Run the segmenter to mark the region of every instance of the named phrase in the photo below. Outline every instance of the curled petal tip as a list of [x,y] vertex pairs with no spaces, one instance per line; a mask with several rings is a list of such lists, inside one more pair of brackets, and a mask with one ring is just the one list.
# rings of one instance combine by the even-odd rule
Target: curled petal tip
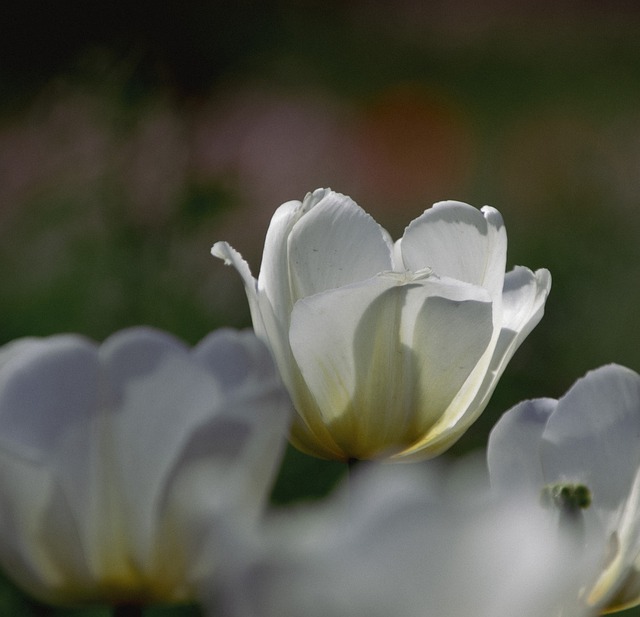
[[222,241],[218,241],[213,245],[211,249],[211,253],[213,256],[223,260],[226,265],[231,265],[232,261],[230,249],[231,249],[230,245],[226,242]]

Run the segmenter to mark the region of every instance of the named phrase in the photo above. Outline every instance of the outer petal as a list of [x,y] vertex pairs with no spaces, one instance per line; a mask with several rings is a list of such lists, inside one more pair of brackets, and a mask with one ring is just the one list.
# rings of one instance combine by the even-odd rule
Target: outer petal
[[[193,430],[214,413],[223,396],[221,390],[206,369],[192,360],[190,351],[183,343],[164,333],[146,328],[136,328],[117,333],[102,344],[100,353],[106,377],[111,387],[113,406],[111,413],[106,411],[102,430],[111,432],[113,442],[104,446],[101,452],[110,465],[104,469],[102,487],[117,487],[118,494],[107,497],[102,506],[106,520],[101,521],[99,528],[90,530],[94,535],[109,524],[114,539],[123,534],[124,549],[140,570],[147,571],[157,538],[156,531],[159,499],[165,477]],[[116,501],[120,510],[106,515],[112,507],[109,501]]]
[[226,265],[232,265],[240,275],[244,285],[250,309],[252,320],[257,334],[264,338],[266,329],[262,315],[261,304],[258,297],[257,282],[251,273],[249,265],[242,257],[239,252],[234,249],[226,242],[219,241],[214,244],[211,250],[212,255],[223,260]]
[[[268,345],[275,359],[283,379],[295,398],[294,392],[297,369],[293,361],[288,341],[288,335],[291,304],[291,296],[289,288],[288,274],[281,275],[280,268],[284,266],[280,262],[285,259],[284,255],[274,256],[278,237],[284,233],[285,223],[277,223],[281,218],[297,220],[300,202],[288,202],[281,207],[271,223],[274,229],[269,239],[269,250],[265,249],[260,284],[253,278],[247,263],[237,251],[224,242],[217,242],[212,249],[212,254],[224,260],[226,265],[233,265],[243,280],[250,308],[253,326],[257,336]],[[286,238],[279,239],[286,244]]]
[[[65,448],[67,432],[83,433],[98,412],[100,383],[97,350],[93,344],[80,337],[64,335],[42,340],[18,341],[2,349],[3,362],[0,374],[0,522],[3,532],[0,536],[0,557],[3,566],[22,586],[41,599],[56,600],[58,591],[69,578],[81,573],[87,583],[91,578],[90,563],[77,520],[69,509],[55,460],[59,451]],[[87,478],[91,478],[94,467],[91,460],[83,457],[76,449],[68,452],[70,466],[80,467]],[[95,486],[90,482],[82,482],[85,489],[95,495]]]
[[401,243],[402,255],[405,267],[414,271],[430,266],[438,276],[446,276],[486,288],[493,298],[499,298],[502,291],[506,260],[507,240],[502,218],[497,210],[486,206],[480,211],[467,204],[454,201],[438,202],[412,222],[406,229]]
[[[242,480],[238,485],[246,515],[254,519],[267,498],[270,486],[284,450],[288,429],[293,413],[289,397],[281,382],[280,377],[267,347],[249,331],[219,330],[202,341],[194,350],[195,359],[203,363],[223,389],[224,395],[220,402],[217,415],[224,419],[229,418],[247,427],[247,436],[242,451],[243,458],[236,467],[236,472]],[[222,444],[225,439],[218,439]]]
[[267,386],[274,387],[279,383],[279,376],[271,356],[265,344],[256,338],[251,330],[238,331],[227,327],[212,332],[195,346],[192,353],[195,361],[213,375],[224,394],[234,394],[244,387],[249,389],[257,387],[263,388]]
[[[241,380],[246,379],[248,384],[258,383],[265,385],[271,380],[279,381],[280,377],[277,372],[269,351],[246,330],[240,340],[237,331],[223,329],[214,333],[201,342],[194,350],[196,358],[206,364],[215,375],[224,391],[239,391]],[[314,448],[313,452],[314,456],[334,458],[337,448],[323,426],[320,435],[311,434],[305,424],[296,413],[293,419],[297,422],[293,429],[293,440],[299,433],[303,442],[313,444],[324,441],[328,446],[328,450]],[[315,405],[311,402],[305,388],[300,384],[301,380],[294,362],[292,360],[288,369],[290,375],[294,370],[297,376],[291,388],[301,406],[308,408]],[[294,414],[291,402],[287,399],[287,410],[290,416]],[[270,467],[263,463],[263,474]],[[256,497],[260,496],[260,491],[253,491]],[[278,423],[274,423],[273,431]],[[300,449],[305,448],[300,443]]]
[[[277,209],[272,218],[267,231],[257,287],[260,291],[260,295],[266,298],[271,309],[273,324],[277,324],[278,337],[288,330],[289,316],[295,300],[291,287],[288,240],[293,228],[300,219],[327,196],[334,194],[328,189],[317,189],[311,193],[308,193],[302,202],[294,200],[284,203]],[[273,329],[271,325],[267,324],[267,330]],[[270,338],[274,338],[273,333]]]
[[288,239],[288,257],[290,281],[294,300],[370,278],[380,272],[392,269],[392,245],[387,233],[366,213],[349,198],[337,193],[329,192],[293,226]]
[[598,608],[601,613],[616,612],[640,604],[640,469],[638,469],[627,497],[618,510],[604,517],[607,535],[604,539],[606,557],[603,572],[589,592],[587,600],[590,605]]
[[[37,357],[38,353],[44,346],[41,339],[34,337],[24,337],[10,342],[0,347],[0,369],[14,361],[15,358],[20,355],[25,358],[32,356],[28,355],[32,349],[33,356]],[[7,380],[7,372],[2,376]],[[15,369],[9,369],[10,371]]]
[[[356,388],[356,352],[353,348],[353,337],[359,320],[371,302],[387,290],[396,286],[394,281],[377,277],[370,280],[299,301],[293,312],[290,337],[292,351],[301,373],[300,379],[312,402],[310,406],[295,405],[313,434],[321,434],[331,422],[343,414],[350,404]],[[343,444],[334,431],[329,430],[332,442],[339,445],[334,457],[346,460],[351,456],[347,444]],[[331,443],[324,446],[331,452]]]
[[534,273],[525,267],[517,266],[505,276],[504,287],[502,297],[502,332],[500,341],[496,349],[496,356],[502,356],[502,364],[506,365],[520,345],[542,318],[545,304],[551,288],[551,275],[547,269],[539,269]]
[[[267,350],[251,333],[222,330],[211,335],[196,348],[195,355],[224,384],[224,399],[220,399],[216,415],[195,426],[165,480],[161,510],[163,514],[161,536],[169,539],[169,551],[163,550],[157,554],[156,567],[169,580],[175,580],[181,569],[189,573],[189,583],[194,584],[203,579],[210,579],[221,559],[217,546],[222,524],[232,523],[236,526],[255,522],[264,505],[284,449],[291,412],[288,398],[281,384]],[[171,558],[176,554],[183,554],[183,564]],[[171,574],[177,567],[179,572]]]
[[50,456],[57,446],[62,435],[70,424],[87,422],[88,414],[96,413],[99,372],[95,345],[79,336],[61,335],[45,340],[18,341],[2,352],[9,360],[4,364],[0,378],[0,446],[17,454],[38,461]]
[[[517,267],[505,277],[505,290],[503,294],[502,318],[503,324],[496,342],[492,348],[490,360],[482,369],[482,382],[473,401],[468,401],[467,412],[436,426],[427,438],[432,457],[444,451],[455,442],[486,407],[495,388],[510,359],[529,333],[542,317],[545,302],[550,286],[550,276],[547,270],[539,270],[534,274],[525,268]],[[422,456],[418,447],[416,454]]]
[[[292,383],[291,374],[294,370],[288,343],[289,314],[291,307],[290,293],[288,289],[288,274],[285,280],[278,280],[273,276],[274,283],[269,289],[269,293],[264,290],[258,291],[258,284],[251,274],[248,264],[237,251],[224,242],[217,242],[212,249],[212,254],[224,260],[226,265],[233,265],[240,275],[243,281],[250,308],[253,326],[258,337],[268,344],[277,362],[286,383]],[[275,305],[279,311],[273,310]],[[271,269],[266,265],[267,272]],[[269,296],[273,299],[274,306]]]
[[484,352],[491,337],[491,304],[484,290],[455,282],[445,283],[436,279],[420,279],[404,282],[396,275],[382,275],[366,282],[314,296],[298,303],[292,315],[291,338],[292,349],[306,383],[314,397],[322,417],[306,420],[326,424],[347,458],[372,458],[403,449],[418,439],[449,405]]
[[[0,535],[0,563],[3,571],[11,573],[14,578],[23,588],[36,595],[39,589],[58,582],[61,574],[39,543],[33,541],[37,536],[43,513],[46,511],[46,504],[52,493],[53,479],[51,474],[28,462],[18,460],[4,451],[0,451],[0,480],[2,488],[0,499],[0,523],[2,531]],[[33,487],[33,491],[24,491],[25,486]]]
[[299,201],[290,201],[283,204],[277,209],[272,218],[266,235],[258,283],[259,287],[268,299],[279,319],[288,323],[288,317],[295,301],[292,296],[289,274],[288,251],[287,246],[288,238],[294,225],[303,215],[305,211],[324,195],[324,191],[317,191],[306,196],[304,205]]
[[488,464],[492,485],[498,489],[512,493],[525,490],[530,491],[535,498],[539,498],[541,489],[546,484],[540,453],[540,445],[547,421],[556,408],[557,401],[550,399],[538,399],[520,403],[505,413],[491,431],[488,442],[487,454]]
[[574,478],[586,484],[597,497],[597,504],[606,509],[616,510],[629,494],[636,472],[640,467],[640,449],[637,442],[640,437],[640,375],[619,365],[607,365],[591,372],[577,382],[558,403],[558,408],[547,424],[542,453],[547,477],[552,481],[560,476],[570,479]]

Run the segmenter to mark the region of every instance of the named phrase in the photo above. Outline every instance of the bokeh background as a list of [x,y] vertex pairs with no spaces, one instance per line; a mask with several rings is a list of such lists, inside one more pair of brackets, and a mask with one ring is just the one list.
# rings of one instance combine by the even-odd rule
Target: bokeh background
[[[483,417],[451,451],[452,457],[485,447],[488,431],[502,412],[524,398],[559,395],[588,370],[612,361],[640,370],[640,9],[635,2],[470,1],[362,0],[168,1],[164,3],[7,0],[0,25],[0,344],[20,336],[75,331],[100,340],[117,330],[140,322],[165,329],[192,343],[220,326],[248,327],[250,319],[239,277],[208,254],[214,240],[229,240],[258,272],[264,234],[275,207],[323,185],[350,195],[395,235],[433,202],[450,198],[499,208],[505,220],[509,238],[509,264],[550,268],[554,280],[545,318],[516,354]],[[278,504],[325,494],[344,472],[342,466],[312,459],[289,449],[272,498]],[[33,603],[7,584],[0,585],[0,615],[107,615],[103,610],[55,611]],[[157,610],[153,615],[195,613]]]

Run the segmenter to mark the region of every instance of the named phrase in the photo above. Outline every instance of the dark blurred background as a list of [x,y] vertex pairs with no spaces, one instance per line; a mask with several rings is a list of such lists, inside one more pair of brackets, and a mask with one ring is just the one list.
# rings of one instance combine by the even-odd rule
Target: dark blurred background
[[[502,412],[524,398],[559,395],[588,370],[613,361],[640,371],[640,35],[640,9],[635,2],[470,2],[291,0],[156,3],[8,0],[0,13],[0,343],[22,336],[75,331],[99,340],[126,326],[143,323],[166,329],[193,343],[218,326],[250,326],[244,293],[236,273],[208,255],[214,240],[229,240],[258,272],[263,239],[271,215],[279,204],[323,185],[350,195],[397,237],[407,223],[435,201],[451,198],[500,209],[509,235],[509,264],[550,268],[554,283],[545,318],[513,358],[484,416],[452,450],[454,456],[485,446],[488,431]],[[321,495],[342,475],[343,468],[289,451],[273,496],[278,503]],[[7,614],[28,614],[23,598],[6,588]]]

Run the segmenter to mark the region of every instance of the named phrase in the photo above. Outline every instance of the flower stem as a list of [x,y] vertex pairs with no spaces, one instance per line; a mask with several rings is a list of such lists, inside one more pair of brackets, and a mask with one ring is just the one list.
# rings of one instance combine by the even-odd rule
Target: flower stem
[[359,461],[359,459],[353,458],[349,458],[347,461],[347,476],[349,480],[349,482],[352,478],[355,470],[358,465]]
[[53,615],[55,609],[47,605],[41,604],[34,604],[31,608],[31,613],[36,617],[49,617]]
[[119,605],[116,605],[113,610],[113,617],[142,617],[144,612],[143,606],[139,604],[123,604]]

